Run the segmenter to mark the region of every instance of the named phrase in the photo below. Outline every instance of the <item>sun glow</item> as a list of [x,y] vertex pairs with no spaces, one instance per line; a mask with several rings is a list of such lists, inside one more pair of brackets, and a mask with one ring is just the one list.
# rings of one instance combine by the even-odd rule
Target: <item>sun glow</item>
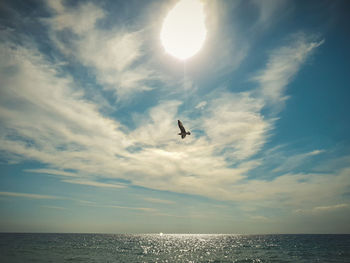
[[175,5],[175,6],[168,14],[164,20],[160,36],[161,41],[167,53],[168,53],[179,59],[185,60],[197,53],[201,48],[205,40],[207,31],[205,25],[205,18],[203,5],[200,0],[182,0]]

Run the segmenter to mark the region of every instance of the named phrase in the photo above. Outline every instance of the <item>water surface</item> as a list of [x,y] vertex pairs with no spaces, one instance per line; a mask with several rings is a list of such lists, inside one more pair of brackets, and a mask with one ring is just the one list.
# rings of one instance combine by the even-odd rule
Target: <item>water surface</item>
[[118,234],[114,235],[104,234],[27,234],[1,233],[0,238],[0,262],[136,262],[306,262],[350,262],[350,235],[203,235],[158,234],[128,235]]

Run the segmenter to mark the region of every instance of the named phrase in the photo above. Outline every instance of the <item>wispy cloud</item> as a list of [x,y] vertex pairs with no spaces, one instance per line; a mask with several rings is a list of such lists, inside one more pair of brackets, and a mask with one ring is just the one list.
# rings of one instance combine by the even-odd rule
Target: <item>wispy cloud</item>
[[313,211],[330,211],[340,209],[348,208],[349,206],[349,204],[336,204],[338,205],[326,206],[321,206],[315,207],[314,206]]
[[74,180],[63,179],[65,182],[100,187],[120,188],[126,186],[118,184],[100,183],[98,177],[128,179],[132,184],[154,189],[209,196],[213,198],[237,200],[243,198],[252,199],[257,186],[262,190],[254,196],[273,196],[274,191],[269,191],[267,182],[259,181],[236,184],[246,177],[249,171],[259,165],[259,161],[249,160],[255,154],[259,152],[266,141],[273,126],[273,121],[265,118],[261,112],[265,104],[264,98],[255,97],[250,93],[241,93],[219,92],[208,98],[204,113],[191,121],[183,121],[189,130],[196,129],[202,130],[203,136],[193,134],[180,143],[178,141],[176,119],[181,102],[174,100],[164,100],[135,119],[136,128],[132,131],[120,124],[118,120],[105,117],[99,112],[97,106],[82,98],[83,91],[74,87],[74,82],[69,76],[60,74],[60,69],[50,63],[32,46],[18,46],[15,50],[11,48],[12,43],[1,43],[2,68],[16,68],[11,74],[1,74],[0,85],[7,88],[1,90],[1,104],[0,117],[3,124],[0,135],[0,149],[8,155],[6,159],[12,159],[12,155],[45,163],[52,167],[40,171],[67,177],[68,173],[62,174],[53,168],[59,167],[61,171],[72,169],[84,177]]
[[40,207],[51,209],[62,210],[67,210],[67,208],[58,206],[54,206],[44,205]]
[[278,156],[276,156],[279,161],[279,165],[271,171],[276,172],[291,172],[306,162],[311,158],[324,152],[324,150],[313,150],[313,151],[305,153],[300,153],[293,155],[284,156],[281,152],[277,153]]
[[82,205],[94,207],[107,208],[119,209],[134,210],[146,212],[153,212],[157,211],[157,209],[148,207],[137,207],[129,206],[111,205],[91,203],[81,203]]
[[74,180],[76,179],[69,180],[65,179],[61,181],[68,183],[75,184],[77,184],[84,185],[96,187],[111,188],[124,188],[127,186],[120,184],[115,184],[105,183],[80,179]]
[[284,207],[290,209],[308,205],[320,206],[318,205],[332,201],[337,201],[339,195],[346,193],[349,186],[348,178],[350,174],[349,168],[345,168],[331,174],[305,173],[293,174],[291,173],[282,175],[271,180],[250,180],[244,183],[233,186],[231,198],[241,201],[241,202],[258,200],[261,204],[266,202],[266,206],[274,206],[283,204]]
[[259,12],[258,19],[255,26],[255,29],[265,29],[273,24],[276,20],[278,18],[287,13],[290,3],[291,5],[290,1],[284,0],[269,0],[265,1],[253,0],[252,2],[257,8]]
[[251,216],[250,219],[254,221],[261,222],[268,222],[272,221],[271,219],[264,216],[258,215],[254,215],[256,216]]
[[59,31],[66,29],[70,29],[75,33],[79,35],[83,34],[95,28],[95,25],[98,20],[104,17],[105,13],[102,9],[92,3],[81,4],[76,8],[66,8],[63,1],[58,1],[48,0],[47,3],[54,13],[54,16],[49,20],[52,20],[52,26],[54,30]]
[[143,207],[133,207],[125,206],[111,205],[107,205],[104,207],[107,207],[119,209],[120,209],[137,210],[147,212],[153,212],[157,210],[155,208]]
[[203,128],[210,140],[217,148],[217,149],[224,150],[226,155],[230,155],[239,159],[245,159],[253,155],[258,152],[265,142],[267,138],[269,129],[271,129],[271,123],[262,116],[261,111],[264,105],[263,100],[254,98],[248,93],[238,93],[234,94],[226,92],[221,94],[211,101],[207,107],[209,112],[203,118]]
[[350,205],[346,203],[341,203],[343,204],[338,204],[326,206],[320,206],[314,207],[310,209],[298,209],[294,211],[297,213],[303,213],[301,214],[308,213],[320,213],[335,212],[333,211],[348,209],[350,206]]
[[[147,83],[153,80],[160,80],[160,74],[151,69],[145,62],[139,65],[136,65],[139,60],[144,58],[143,42],[142,31],[136,31],[131,32],[120,28],[117,30],[105,30],[100,28],[97,24],[98,21],[103,20],[106,16],[106,11],[97,5],[88,2],[79,4],[75,9],[64,5],[62,1],[48,1],[48,5],[52,10],[52,17],[45,20],[50,26],[51,30],[51,38],[64,55],[65,53],[68,58],[73,57],[85,66],[93,70],[98,82],[106,89],[115,91],[119,102],[138,92],[154,89]],[[67,38],[61,37],[63,31],[70,31],[74,36]]]
[[52,169],[26,169],[23,171],[27,172],[32,173],[46,174],[55,175],[71,177],[75,177],[78,175],[75,173],[64,171]]
[[12,192],[0,192],[0,194],[1,196],[16,197],[32,199],[63,199],[60,197],[47,195],[35,194],[24,193]]
[[175,204],[175,202],[173,201],[163,199],[153,198],[144,198],[144,200],[149,202],[163,204]]
[[[14,50],[11,43],[1,42],[0,47],[1,56],[3,59],[1,65],[1,86],[6,88],[1,89],[0,103],[0,118],[2,125],[0,131],[0,148],[3,154],[7,154],[7,159],[12,159],[12,157],[36,160],[57,167],[61,170],[69,169],[98,174],[100,170],[99,164],[103,164],[113,174],[118,164],[116,155],[122,156],[127,153],[125,148],[132,143],[126,139],[126,135],[120,130],[121,126],[118,121],[103,117],[98,111],[96,105],[82,99],[81,90],[74,89],[72,79],[68,76],[60,77],[60,71],[56,66],[51,64],[32,46],[18,46]],[[11,74],[5,72],[8,67],[14,69]]]
[[201,102],[197,104],[195,108],[198,109],[203,109],[207,104],[207,102],[205,101],[201,101]]
[[259,92],[270,106],[277,105],[279,109],[286,98],[285,91],[287,86],[296,75],[307,58],[314,52],[316,48],[323,44],[325,40],[319,40],[306,36],[303,32],[298,34],[295,34],[289,44],[271,52],[265,69],[259,71],[252,79],[260,86]]

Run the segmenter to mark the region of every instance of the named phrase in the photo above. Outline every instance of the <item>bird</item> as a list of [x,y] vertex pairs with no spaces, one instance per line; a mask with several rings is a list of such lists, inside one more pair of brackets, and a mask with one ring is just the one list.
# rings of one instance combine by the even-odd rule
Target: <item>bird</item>
[[191,134],[188,130],[187,133],[181,121],[179,119],[178,121],[178,125],[180,129],[181,132],[177,134],[182,136],[180,137],[183,139],[187,136],[185,135],[189,135]]

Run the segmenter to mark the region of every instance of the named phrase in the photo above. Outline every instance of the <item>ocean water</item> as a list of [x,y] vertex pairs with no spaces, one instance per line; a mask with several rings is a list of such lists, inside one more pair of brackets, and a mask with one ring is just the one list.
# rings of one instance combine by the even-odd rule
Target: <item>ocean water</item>
[[166,234],[162,235],[156,234],[133,235],[121,234],[112,235],[106,234],[38,234],[0,233],[0,262],[6,263],[15,262],[305,262],[309,262],[350,262],[350,235],[196,235]]

